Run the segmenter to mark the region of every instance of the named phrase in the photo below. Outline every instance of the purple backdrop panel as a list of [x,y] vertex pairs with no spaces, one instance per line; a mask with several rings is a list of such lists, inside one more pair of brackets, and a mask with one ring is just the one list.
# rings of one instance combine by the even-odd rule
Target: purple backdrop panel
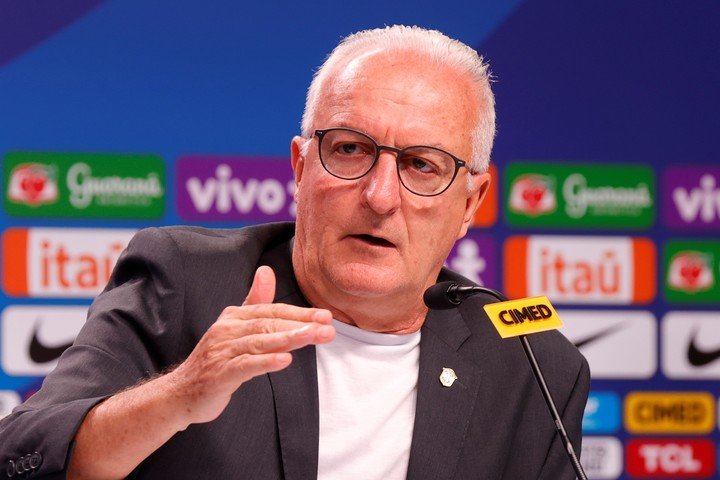
[[494,288],[499,288],[497,255],[495,239],[491,235],[477,233],[470,231],[465,237],[457,241],[445,264],[453,270],[483,286]]
[[295,219],[295,204],[293,199],[295,185],[289,159],[261,157],[226,157],[203,155],[203,156],[182,156],[178,161],[176,173],[177,208],[179,216],[184,220],[193,221],[226,221],[257,222],[291,220]]
[[663,223],[667,226],[673,228],[720,231],[720,167],[713,167],[709,166],[676,166],[668,167],[664,172],[662,182]]

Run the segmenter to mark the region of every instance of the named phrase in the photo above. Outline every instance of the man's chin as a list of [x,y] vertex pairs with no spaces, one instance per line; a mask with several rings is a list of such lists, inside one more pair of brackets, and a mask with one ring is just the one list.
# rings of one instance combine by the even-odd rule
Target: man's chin
[[384,267],[359,263],[346,263],[342,265],[334,265],[331,269],[329,277],[334,288],[347,295],[365,298],[378,298],[393,294],[401,288],[403,282],[397,268]]

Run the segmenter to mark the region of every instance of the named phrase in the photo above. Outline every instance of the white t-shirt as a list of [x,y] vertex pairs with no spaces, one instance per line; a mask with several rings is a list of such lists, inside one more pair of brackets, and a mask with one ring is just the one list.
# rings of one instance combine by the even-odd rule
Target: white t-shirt
[[420,331],[405,335],[385,334],[367,331],[333,320],[337,335],[333,342],[316,346],[319,396],[319,453],[318,480],[375,479],[389,480],[406,478],[415,414],[419,356]]

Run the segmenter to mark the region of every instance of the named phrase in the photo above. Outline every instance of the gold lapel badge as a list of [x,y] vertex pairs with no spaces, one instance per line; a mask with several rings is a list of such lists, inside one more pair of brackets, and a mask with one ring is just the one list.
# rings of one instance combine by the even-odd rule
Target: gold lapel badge
[[439,377],[440,383],[445,387],[450,387],[453,385],[454,381],[458,379],[458,378],[454,370],[450,368],[444,367]]

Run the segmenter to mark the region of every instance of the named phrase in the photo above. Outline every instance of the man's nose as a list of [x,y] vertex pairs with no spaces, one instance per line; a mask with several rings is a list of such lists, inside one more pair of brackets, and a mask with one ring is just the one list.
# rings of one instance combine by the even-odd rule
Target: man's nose
[[395,154],[388,152],[382,152],[371,170],[366,176],[363,191],[363,200],[372,210],[381,215],[387,215],[392,213],[399,208],[401,200],[401,191],[402,187],[398,177],[396,159]]

